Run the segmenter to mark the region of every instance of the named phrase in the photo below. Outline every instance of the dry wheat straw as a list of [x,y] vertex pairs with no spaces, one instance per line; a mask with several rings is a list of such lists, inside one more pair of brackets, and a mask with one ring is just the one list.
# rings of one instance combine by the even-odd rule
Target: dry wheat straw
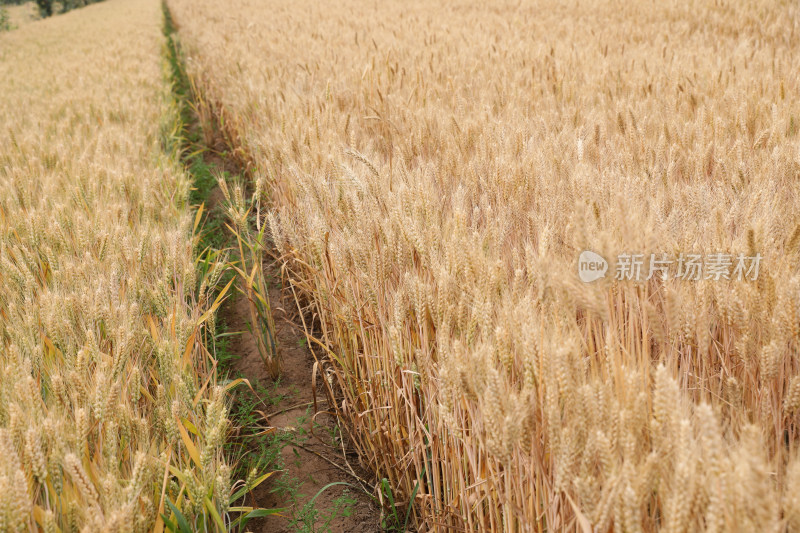
[[[362,459],[406,498],[417,489],[415,519],[433,529],[528,531],[572,529],[587,519],[599,530],[773,530],[798,523],[797,487],[798,253],[800,147],[797,6],[788,2],[626,2],[583,0],[566,5],[543,1],[313,2],[170,0],[189,58],[190,73],[254,177],[268,177],[265,198],[274,208],[267,221],[292,283],[316,326],[326,368],[346,397],[340,406]],[[586,248],[613,258],[617,253],[760,253],[765,257],[758,282],[668,282],[579,284],[574,277],[576,256]]]

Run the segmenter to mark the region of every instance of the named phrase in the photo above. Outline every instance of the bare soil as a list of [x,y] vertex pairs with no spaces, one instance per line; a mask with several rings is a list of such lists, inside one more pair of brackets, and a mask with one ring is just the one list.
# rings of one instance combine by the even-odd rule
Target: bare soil
[[[255,390],[258,384],[267,386],[273,396],[284,398],[271,408],[264,423],[278,431],[296,432],[303,428],[313,436],[298,445],[288,444],[281,451],[286,475],[299,481],[299,492],[302,496],[295,505],[296,511],[328,484],[336,482],[345,482],[351,486],[336,485],[325,490],[315,499],[316,508],[324,513],[332,508],[335,500],[347,490],[356,503],[351,506],[349,516],[338,516],[331,522],[329,531],[333,533],[380,532],[380,508],[366,492],[370,487],[359,481],[369,479],[368,474],[361,469],[353,457],[345,457],[340,447],[333,447],[331,436],[337,420],[325,412],[327,405],[324,395],[317,394],[318,413],[314,412],[314,394],[312,388],[312,375],[315,361],[314,356],[305,344],[305,337],[294,303],[285,301],[281,290],[273,279],[269,293],[276,330],[277,349],[282,362],[282,374],[277,383],[270,378],[258,353],[255,340],[247,328],[249,314],[245,296],[238,294],[231,298],[223,308],[223,316],[231,331],[244,332],[232,338],[231,351],[239,357],[233,364],[233,374],[247,378]],[[282,473],[276,472],[272,477],[253,491],[248,505],[265,508],[283,508],[287,506],[285,495],[275,491],[275,485]],[[291,526],[290,512],[250,521],[247,528],[255,533],[285,533],[303,530]]]
[[[242,333],[231,337],[230,350],[236,357],[232,364],[231,375],[246,378],[254,391],[268,390],[271,398],[282,398],[280,402],[270,406],[262,423],[276,432],[310,433],[312,438],[291,440],[281,451],[283,471],[275,473],[247,496],[246,505],[266,509],[290,508],[280,514],[252,520],[247,525],[247,530],[256,533],[291,533],[309,530],[292,524],[292,519],[305,504],[330,483],[348,483],[327,488],[314,501],[316,509],[322,513],[328,513],[345,490],[354,501],[347,516],[338,516],[325,528],[318,522],[309,531],[339,533],[369,533],[381,531],[381,509],[371,494],[370,476],[359,464],[355,454],[347,450],[346,441],[333,446],[331,435],[337,423],[336,417],[326,413],[328,405],[324,393],[318,392],[316,396],[317,412],[314,412],[314,394],[312,383],[315,359],[307,345],[301,319],[291,294],[282,290],[279,270],[275,266],[267,268],[270,304],[272,309],[277,349],[281,362],[281,375],[277,382],[271,379],[258,352],[255,339],[248,329],[249,311],[246,297],[237,291],[231,294],[219,311],[229,331]],[[208,165],[235,175],[241,172],[232,158],[221,156],[225,151],[224,143],[217,137],[213,142],[214,150],[205,151],[203,158]],[[298,481],[298,497],[293,506],[284,493],[276,489],[281,476]],[[206,202],[209,214],[225,200],[220,189],[215,186]],[[258,443],[250,442],[251,449]],[[317,381],[325,378],[318,374]]]

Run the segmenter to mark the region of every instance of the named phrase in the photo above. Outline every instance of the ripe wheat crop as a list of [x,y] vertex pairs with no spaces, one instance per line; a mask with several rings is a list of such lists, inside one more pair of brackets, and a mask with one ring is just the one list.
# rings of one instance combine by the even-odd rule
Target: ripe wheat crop
[[[440,2],[169,0],[194,80],[252,179],[274,209],[266,219],[300,302],[305,304],[313,347],[325,359],[328,382],[346,397],[337,407],[364,462],[397,489],[396,500],[414,499],[414,520],[430,530],[531,531],[574,529],[605,531],[770,531],[800,528],[798,410],[800,406],[800,136],[798,7],[787,1],[628,2],[585,0],[573,2],[456,0]],[[588,249],[610,258],[624,252],[761,254],[758,281],[716,280],[578,281],[577,254]]]
[[0,532],[34,531],[57,532],[137,532],[165,530],[163,515],[174,523],[177,509],[197,530],[226,531],[232,476],[221,449],[228,431],[224,390],[216,384],[215,362],[205,350],[209,317],[216,310],[211,296],[223,266],[212,261],[206,272],[196,268],[193,231],[194,219],[187,204],[190,182],[164,144],[177,132],[163,55],[162,12],[158,0],[116,0],[30,24],[0,35],[0,471]]

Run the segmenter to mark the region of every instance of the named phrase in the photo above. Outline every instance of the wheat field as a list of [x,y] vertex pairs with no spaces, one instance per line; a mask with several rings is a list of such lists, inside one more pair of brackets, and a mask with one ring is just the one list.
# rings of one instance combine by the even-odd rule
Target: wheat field
[[[235,189],[238,204],[259,206],[238,214],[241,226],[269,227],[270,249],[250,249],[253,265],[240,265],[253,293],[267,294],[255,264],[271,252],[282,272],[286,299],[297,306],[321,375],[309,376],[318,395],[327,397],[362,465],[386,485],[416,531],[800,531],[800,138],[800,6],[787,0],[611,1],[345,0],[227,0],[110,0],[0,33],[0,532],[233,531],[244,512],[236,500],[269,474],[235,482],[235,459],[227,449],[231,382],[217,374],[215,315],[225,295],[226,254],[204,248],[198,230],[202,216],[189,203],[192,179],[181,166],[181,116],[165,47],[163,6],[171,15],[205,136],[220,135],[250,183]],[[605,276],[587,283],[582,258],[588,250],[593,262],[608,260]],[[251,314],[269,325],[273,312],[266,301]],[[702,257],[696,279],[677,272]],[[279,371],[278,353],[269,352],[270,372]]]
[[158,0],[115,0],[23,26],[0,36],[0,403],[0,532],[127,532],[163,531],[172,504],[200,531],[225,531],[232,474],[222,450],[227,430],[225,391],[217,385],[214,363],[202,344],[209,305],[208,287],[221,270],[214,266],[206,277],[196,268],[192,216],[188,204],[189,179],[164,146],[176,130],[163,54],[162,11]]
[[[390,481],[402,501],[414,500],[414,522],[425,531],[775,531],[800,529],[798,440],[800,316],[800,187],[798,7],[791,1],[503,1],[313,2],[168,0],[206,116],[215,116],[233,152],[249,172],[253,190],[273,207],[266,221],[293,290],[305,311],[309,337],[325,369],[331,395],[344,394],[337,407],[364,464]],[[578,254],[587,249],[611,259],[622,254],[721,254],[762,258],[755,278],[615,280],[613,274],[591,285],[577,279]]]

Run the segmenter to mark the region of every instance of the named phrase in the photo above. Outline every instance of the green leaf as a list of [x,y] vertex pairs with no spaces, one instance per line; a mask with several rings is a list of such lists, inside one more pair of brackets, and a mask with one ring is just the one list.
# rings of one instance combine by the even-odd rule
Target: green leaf
[[247,519],[257,518],[269,516],[279,514],[287,510],[284,508],[279,508],[275,509],[257,509],[252,511],[246,515]]
[[204,504],[206,508],[217,525],[222,532],[226,530],[224,523],[221,518],[216,508],[212,502],[207,496],[204,500]]
[[256,509],[249,512],[245,515],[240,516],[232,525],[232,529],[238,527],[240,530],[245,528],[248,521],[254,518],[264,517],[272,515],[280,515],[280,513],[284,512],[288,509],[282,508],[276,509]]
[[343,482],[332,482],[334,483],[330,483],[322,488],[318,492],[309,502],[309,504],[313,504],[314,502],[324,491],[333,486],[340,485],[344,485],[352,487],[354,486],[349,483]]
[[185,517],[177,508],[172,502],[167,499],[166,502],[170,509],[176,517],[178,526],[181,533],[192,533],[192,529],[190,527],[188,522]]
[[165,528],[167,531],[174,532],[176,531],[177,526],[175,523],[168,519],[166,515],[162,513],[161,517],[164,523]]
[[403,528],[404,531],[408,531],[407,527],[413,506],[414,500],[419,489],[419,480],[417,480],[414,488],[411,495],[407,510]]

